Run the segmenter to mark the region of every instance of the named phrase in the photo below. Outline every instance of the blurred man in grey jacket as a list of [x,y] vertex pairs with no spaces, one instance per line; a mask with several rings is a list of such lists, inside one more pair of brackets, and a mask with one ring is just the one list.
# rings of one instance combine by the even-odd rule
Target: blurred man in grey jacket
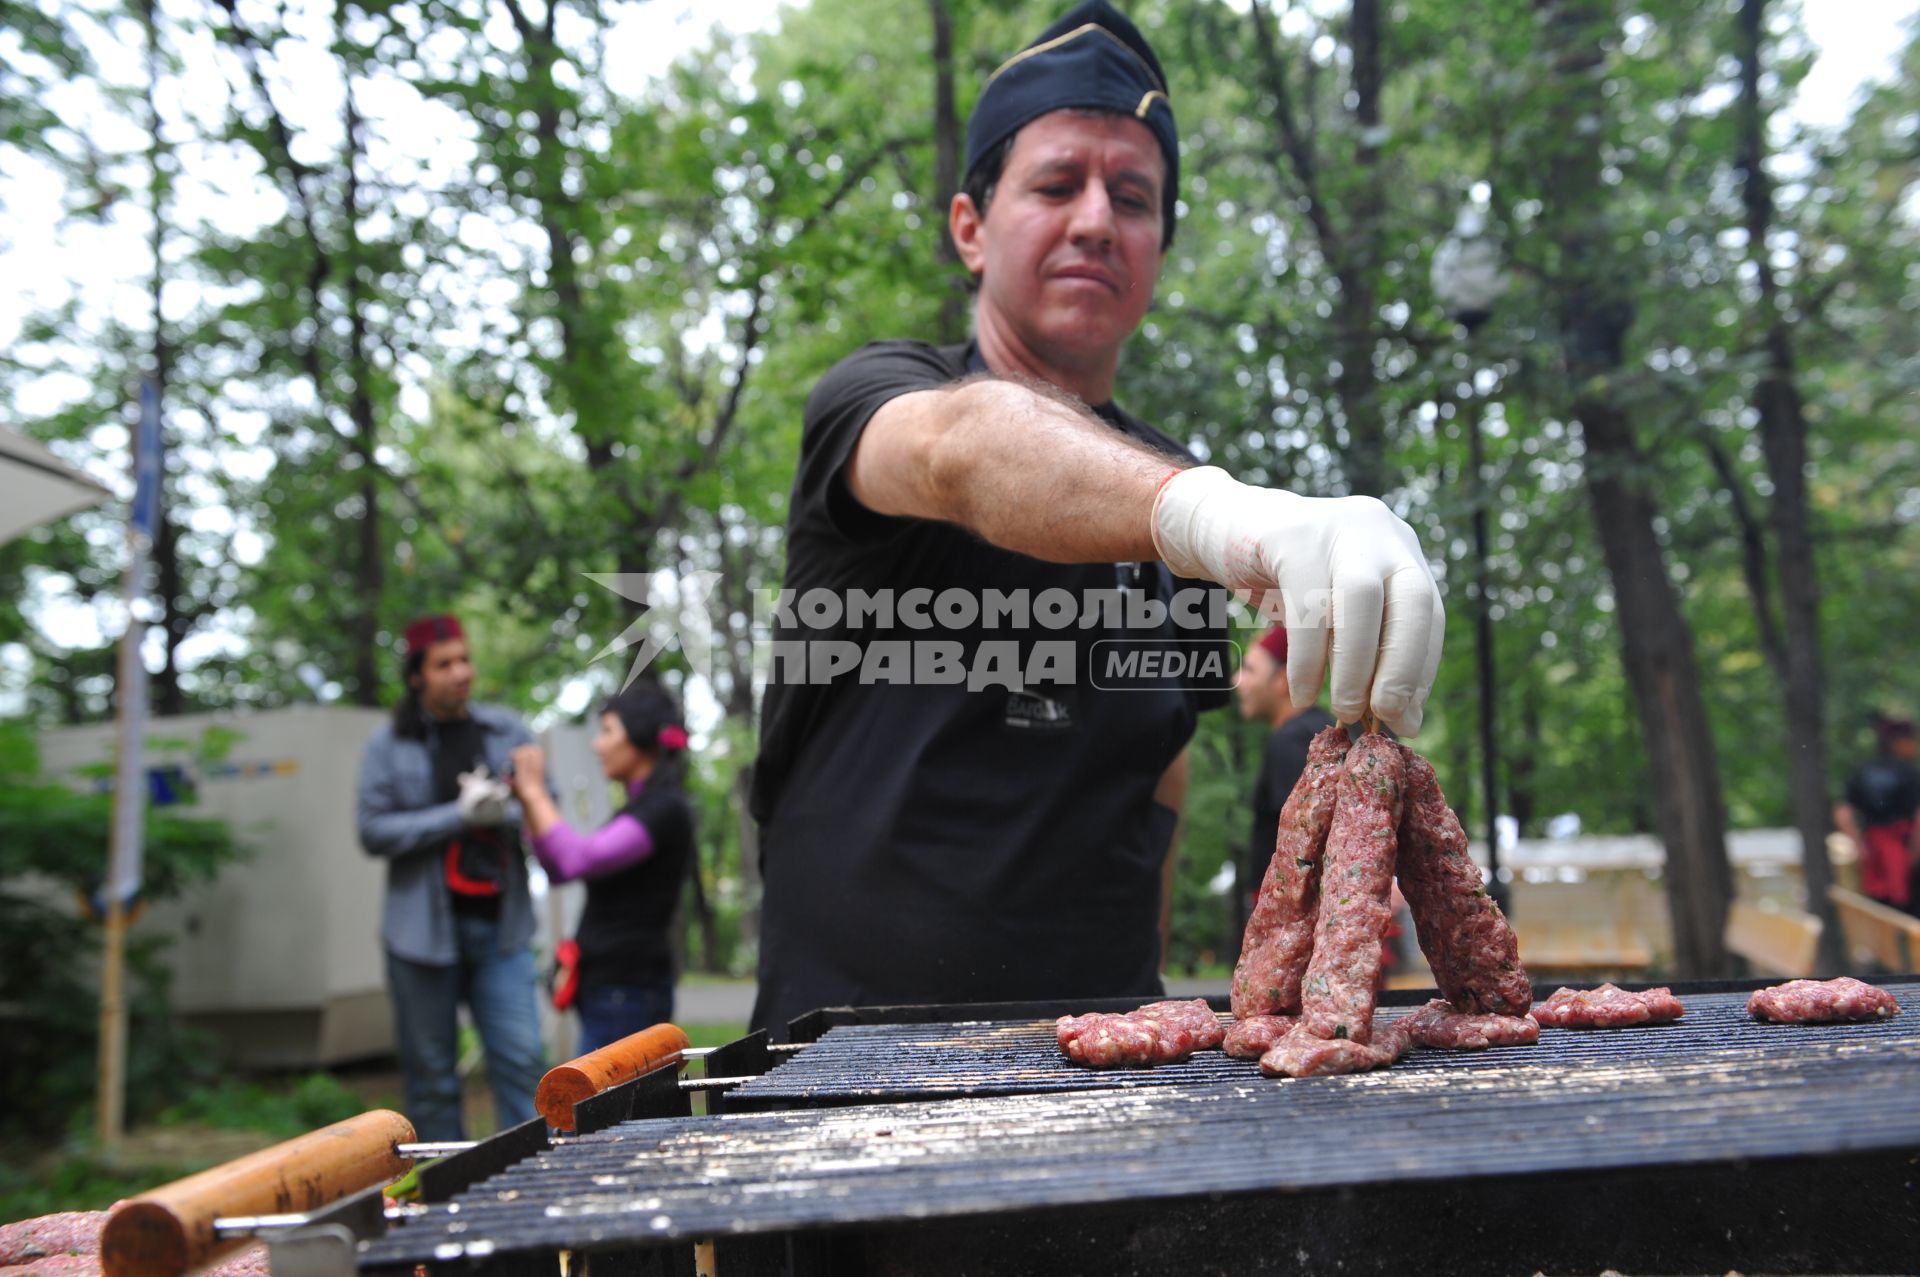
[[465,634],[455,617],[442,615],[415,620],[405,631],[406,694],[393,716],[367,743],[359,779],[358,828],[365,851],[389,862],[382,936],[404,1082],[406,1110],[423,1141],[465,1139],[458,1074],[458,1007],[465,1002],[483,1044],[499,1124],[502,1129],[534,1117],[533,1098],[542,1070],[534,960],[530,946],[534,928],[524,852],[519,838],[521,811],[503,782],[512,750],[533,740],[523,721],[505,709],[471,702],[473,667]]

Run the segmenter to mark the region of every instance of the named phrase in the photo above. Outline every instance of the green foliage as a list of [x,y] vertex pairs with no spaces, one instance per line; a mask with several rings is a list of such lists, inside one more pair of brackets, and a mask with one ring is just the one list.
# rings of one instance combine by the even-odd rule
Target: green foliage
[[69,1152],[55,1149],[43,1138],[23,1137],[15,1126],[0,1132],[0,1219],[22,1219],[58,1211],[103,1210],[115,1202],[222,1162],[230,1153],[196,1154],[196,1137],[214,1130],[256,1135],[261,1143],[290,1139],[365,1111],[369,1104],[331,1074],[313,1073],[295,1077],[274,1077],[257,1080],[208,1079],[192,1086],[180,1080],[164,1085],[164,1093],[181,1097],[163,1107],[148,1106],[145,1112],[159,1136],[155,1147],[180,1150],[155,1156],[144,1153],[125,1164],[108,1164],[78,1139]]
[[[18,722],[0,722],[0,1002],[6,1026],[0,1037],[0,1085],[10,1097],[0,1134],[56,1131],[84,1115],[94,1096],[94,1072],[83,1063],[94,1058],[99,1006],[95,964],[101,949],[101,926],[81,905],[95,894],[104,876],[111,811],[110,794],[76,792],[41,776],[32,729]],[[175,1021],[169,1010],[161,937],[131,940],[126,953],[129,1023],[128,1112],[142,1115],[206,1075],[211,1066],[204,1043]],[[240,851],[220,822],[182,817],[161,809],[148,812],[143,867],[143,900],[166,900],[209,880]]]
[[115,1202],[162,1185],[202,1167],[152,1166],[135,1169],[109,1167],[90,1157],[75,1157],[48,1162],[44,1145],[24,1143],[7,1149],[9,1155],[0,1159],[0,1216],[12,1222],[55,1212],[105,1210]]
[[1225,865],[1244,865],[1251,822],[1251,797],[1266,729],[1263,724],[1243,722],[1234,707],[1203,716],[1191,748],[1189,789],[1175,875],[1173,910],[1166,967],[1171,974],[1195,974],[1222,966],[1230,969],[1240,949],[1236,896],[1242,885],[1237,882],[1222,895],[1211,887]]
[[289,1081],[279,1080],[271,1083],[224,1078],[199,1087],[159,1112],[156,1119],[161,1126],[195,1126],[227,1130],[259,1132],[276,1140],[293,1138],[361,1113],[367,1107],[360,1095],[330,1074],[314,1072]]

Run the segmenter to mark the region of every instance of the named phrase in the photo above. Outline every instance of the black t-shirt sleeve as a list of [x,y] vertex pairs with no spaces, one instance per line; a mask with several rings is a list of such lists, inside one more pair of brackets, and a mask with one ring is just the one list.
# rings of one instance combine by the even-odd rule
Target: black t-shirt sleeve
[[647,832],[656,856],[688,846],[692,840],[692,817],[685,795],[670,786],[656,787],[649,785],[631,799],[624,812],[638,821]]
[[939,387],[955,380],[959,373],[950,357],[934,346],[915,341],[896,340],[871,343],[839,362],[814,386],[805,408],[800,456],[794,490],[796,519],[817,519],[851,543],[883,537],[911,521],[874,513],[859,504],[846,484],[845,469],[866,426],[881,406],[902,394]]

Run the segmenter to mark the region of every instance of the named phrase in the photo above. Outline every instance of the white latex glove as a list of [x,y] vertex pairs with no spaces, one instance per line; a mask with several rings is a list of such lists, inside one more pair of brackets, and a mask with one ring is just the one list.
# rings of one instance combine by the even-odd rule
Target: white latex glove
[[1198,467],[1177,473],[1164,483],[1154,504],[1152,534],[1164,562],[1179,575],[1213,580],[1230,589],[1249,591],[1258,607],[1264,594],[1279,590],[1285,611],[1268,610],[1286,625],[1289,648],[1287,671],[1291,696],[1297,708],[1313,704],[1330,663],[1331,710],[1340,722],[1355,723],[1368,708],[1393,730],[1408,737],[1418,733],[1441,654],[1445,611],[1426,558],[1411,527],[1373,497],[1314,498],[1242,484],[1217,467]]
[[511,789],[505,781],[492,777],[487,767],[483,764],[472,771],[458,775],[459,791],[457,807],[464,824],[475,826],[493,826],[507,823],[509,816],[507,804],[511,796]]

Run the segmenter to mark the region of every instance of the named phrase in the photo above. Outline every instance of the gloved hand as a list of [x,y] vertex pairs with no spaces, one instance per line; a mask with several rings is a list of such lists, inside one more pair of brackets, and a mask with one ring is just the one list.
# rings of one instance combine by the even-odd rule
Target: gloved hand
[[1444,606],[1413,529],[1372,497],[1314,498],[1242,484],[1217,467],[1199,467],[1176,473],[1162,485],[1153,509],[1152,535],[1162,558],[1172,571],[1252,593],[1255,606],[1262,606],[1262,596],[1279,590],[1284,613],[1267,597],[1265,607],[1287,627],[1289,693],[1298,708],[1313,704],[1330,662],[1331,708],[1338,721],[1356,723],[1367,708],[1401,735],[1417,735],[1440,657],[1444,634]]
[[509,819],[508,803],[512,792],[506,781],[491,776],[488,767],[483,764],[471,771],[458,775],[459,791],[456,805],[464,823],[471,826],[495,826],[507,823]]

